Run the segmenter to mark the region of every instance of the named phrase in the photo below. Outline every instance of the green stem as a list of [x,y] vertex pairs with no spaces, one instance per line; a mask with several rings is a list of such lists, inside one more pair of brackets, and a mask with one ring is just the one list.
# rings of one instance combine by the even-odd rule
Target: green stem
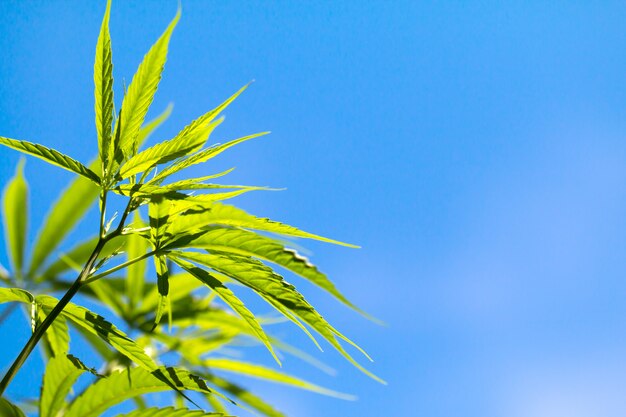
[[125,262],[119,265],[101,273],[87,278],[83,282],[84,284],[88,284],[113,273],[135,263],[154,255],[157,251],[150,251],[145,254],[132,259]]
[[2,396],[7,387],[46,331],[57,317],[78,291],[83,284],[85,279],[89,274],[100,252],[106,243],[113,235],[110,235],[106,238],[101,238],[98,242],[82,271],[74,282],[48,315],[41,325],[37,326],[31,336],[18,356],[9,369],[0,383],[0,397]]

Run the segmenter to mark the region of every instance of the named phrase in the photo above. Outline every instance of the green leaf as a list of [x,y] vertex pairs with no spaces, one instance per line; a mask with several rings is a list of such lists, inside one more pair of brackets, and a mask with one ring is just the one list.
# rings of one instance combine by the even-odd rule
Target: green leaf
[[144,57],[144,58],[133,78],[124,97],[121,109],[121,114],[115,127],[115,138],[119,137],[119,143],[114,144],[116,164],[120,164],[126,157],[134,155],[137,150],[137,140],[140,129],[156,92],[167,56],[169,40],[180,17],[180,8],[172,21],[161,36]]
[[4,398],[0,398],[0,415],[3,417],[26,417],[23,411],[17,406],[13,404]]
[[[55,357],[63,356],[68,353],[69,349],[70,338],[69,331],[66,320],[62,317],[57,317],[52,323],[52,324],[46,331],[45,338],[52,354]],[[38,326],[42,323],[50,312],[50,309],[40,308],[37,311]]]
[[[56,248],[63,239],[83,217],[84,215],[94,203],[100,192],[100,188],[96,186],[90,181],[82,177],[77,177],[70,184],[50,209],[39,231],[34,247],[29,269],[29,274],[32,274],[41,269],[45,261]],[[100,162],[96,161],[89,166],[94,169]],[[91,248],[95,247],[95,242]]]
[[141,147],[142,145],[153,132],[155,130],[164,122],[168,119],[172,112],[173,108],[173,104],[171,102],[162,113],[158,116],[152,120],[142,126],[138,134],[137,141],[137,148]]
[[160,248],[161,240],[165,238],[166,231],[168,226],[171,206],[171,202],[161,196],[156,196],[150,200],[149,207],[150,238],[155,250]]
[[[126,285],[126,292],[129,302],[129,310],[133,311],[140,306],[143,298],[146,263],[145,259],[128,266]],[[132,234],[128,236],[127,252],[128,260],[134,259],[146,254],[148,247],[147,240],[136,234]],[[136,228],[140,228],[145,226],[138,211],[136,211],[134,217],[132,225]]]
[[287,374],[260,365],[223,358],[210,358],[202,361],[202,364],[212,370],[222,370],[237,373],[249,377],[253,377],[287,385],[314,392],[324,395],[347,400],[356,400],[354,396],[345,394],[327,389]]
[[136,410],[127,414],[121,415],[117,417],[193,417],[216,416],[225,416],[221,413],[209,413],[199,410],[191,410],[184,408],[175,409],[174,407],[166,407],[164,408],[149,408],[142,410]]
[[20,302],[28,304],[31,304],[35,299],[33,295],[27,291],[17,288],[0,288],[0,304],[8,302]]
[[231,308],[245,320],[256,335],[268,349],[278,364],[281,365],[281,362],[275,353],[271,344],[267,336],[253,314],[236,295],[219,280],[208,272],[190,263],[175,257],[170,258],[190,274],[208,286]]
[[205,380],[187,371],[170,367],[161,367],[150,373],[141,368],[130,368],[121,372],[115,372],[110,376],[99,380],[90,386],[77,398],[70,405],[63,417],[96,417],[117,404],[140,395],[151,393],[167,391],[171,389],[170,384],[164,381],[173,381],[176,387],[181,390],[191,390],[205,394],[222,395],[208,387]]
[[272,406],[259,397],[242,387],[216,375],[203,372],[199,374],[216,387],[220,388],[228,393],[238,400],[246,404],[263,415],[270,417],[285,417],[285,415],[277,410]]
[[[173,303],[184,298],[189,296],[191,293],[202,285],[199,281],[194,279],[186,273],[181,273],[177,274],[171,274],[169,278],[170,291],[169,292],[170,302]],[[140,314],[144,314],[151,313],[154,309],[158,307],[159,299],[158,291],[149,291],[144,296],[140,307],[137,313]]]
[[56,417],[66,403],[65,399],[69,393],[74,383],[80,375],[89,369],[78,359],[70,355],[60,355],[52,358],[48,361],[44,375],[39,406],[40,417]]
[[[298,254],[295,250],[287,248],[275,240],[243,229],[221,228],[215,227],[207,230],[196,238],[189,241],[189,237],[182,237],[181,242],[186,247],[192,247],[231,253],[237,255],[256,257],[279,265],[305,278],[327,291],[341,301],[356,310],[361,311],[343,296],[329,279],[304,257]],[[172,248],[177,246],[175,241],[167,246]]]
[[317,240],[349,247],[357,248],[357,246],[327,238],[300,230],[294,227],[265,218],[258,218],[236,207],[219,203],[215,203],[204,210],[182,215],[173,220],[170,229],[170,233],[175,236],[184,233],[195,232],[208,229],[216,225],[224,225],[269,232],[283,235]]
[[157,275],[157,285],[159,296],[159,301],[155,318],[153,329],[159,324],[164,310],[167,310],[168,314],[168,318],[170,329],[172,320],[171,313],[171,308],[169,296],[169,273],[165,257],[164,255],[155,255],[154,257],[155,267]]
[[18,279],[22,279],[22,270],[28,218],[28,185],[23,175],[24,161],[22,158],[17,167],[15,175],[6,186],[3,197],[4,221],[7,250],[10,256],[14,272]]
[[159,143],[135,155],[126,163],[122,167],[120,171],[120,175],[123,179],[144,171],[157,165],[166,163],[175,159],[192,153],[200,149],[207,140],[212,131],[224,120],[222,118],[199,129],[193,130],[186,132],[189,126],[172,139],[164,142]]
[[152,184],[158,184],[164,180],[167,177],[193,165],[205,162],[221,153],[229,148],[245,141],[269,134],[271,132],[263,132],[236,139],[221,145],[217,145],[198,152],[188,157],[175,162],[156,175],[149,183]]
[[[172,251],[172,256],[181,257],[208,267],[239,281],[264,297],[276,307],[279,305],[293,313],[314,329],[322,336],[341,354],[358,369],[372,378],[382,383],[383,381],[361,366],[343,347],[336,338],[338,337],[358,348],[365,354],[360,348],[330,325],[305,299],[294,287],[268,267],[259,262],[249,258],[224,254],[202,254],[190,252],[180,252]],[[284,314],[282,307],[277,309]]]
[[92,181],[96,184],[100,185],[100,179],[98,175],[91,170],[72,158],[61,153],[53,149],[37,144],[31,142],[12,139],[4,137],[0,137],[0,144],[19,151],[23,153],[31,155],[41,159],[49,163],[80,175]]
[[98,145],[103,177],[107,177],[109,162],[112,156],[111,138],[111,134],[113,115],[113,68],[112,59],[111,40],[109,32],[109,23],[111,0],[108,0],[97,43],[94,67],[95,101],[95,119],[98,138]]
[[[61,315],[72,322],[75,326],[80,327],[99,337],[115,348],[118,351],[141,367],[149,371],[153,371],[158,368],[154,361],[145,353],[144,349],[120,330],[101,316],[94,313],[85,308],[69,302],[62,312]],[[53,308],[59,301],[52,297],[44,295],[36,297],[37,302],[47,308]]]

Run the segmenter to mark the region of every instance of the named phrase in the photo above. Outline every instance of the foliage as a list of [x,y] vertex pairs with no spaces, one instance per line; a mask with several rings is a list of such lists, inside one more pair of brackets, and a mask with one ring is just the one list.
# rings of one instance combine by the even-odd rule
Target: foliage
[[[248,289],[318,343],[313,333],[323,338],[355,366],[377,380],[347,352],[344,342],[361,349],[330,324],[274,267],[279,266],[315,284],[345,304],[357,310],[319,269],[284,242],[285,237],[305,238],[354,247],[265,218],[254,216],[223,201],[263,187],[215,184],[207,181],[229,174],[230,170],[199,178],[171,179],[193,165],[205,163],[233,146],[268,133],[253,134],[221,144],[207,145],[210,135],[222,121],[221,112],[246,89],[246,85],[214,109],[193,120],[173,138],[142,150],[143,141],[168,117],[171,107],[153,121],[144,120],[157,89],[167,56],[169,40],[180,17],[180,11],[145,56],[126,91],[117,115],[114,109],[112,52],[109,31],[110,0],[98,36],[94,73],[98,159],[86,165],[58,151],[30,142],[0,137],[1,144],[78,174],[52,207],[27,258],[25,241],[28,224],[28,189],[22,160],[4,192],[3,207],[10,271],[1,271],[0,303],[22,305],[31,318],[33,334],[0,384],[0,395],[42,337],[46,362],[40,398],[35,401],[40,417],[94,417],[127,400],[134,400],[137,408],[126,417],[194,416],[225,415],[228,403],[242,405],[266,416],[282,416],[274,407],[220,374],[220,370],[255,377],[341,398],[350,397],[268,367],[224,356],[224,347],[237,348],[243,338],[264,346],[280,366],[281,350],[309,359],[305,354],[265,332],[271,320],[253,313],[237,294]],[[58,247],[99,198],[99,235],[76,243],[71,250],[59,254]],[[70,353],[70,327],[100,355],[103,363],[98,372]],[[148,407],[146,394],[172,391],[172,407]],[[25,412],[5,398],[0,398],[0,415],[23,416]],[[126,205],[119,218],[107,216],[107,205],[115,194]],[[72,301],[80,291],[79,302],[103,305],[112,316],[108,319]],[[91,375],[85,384],[76,383],[84,375]],[[67,278],[73,271],[80,271],[74,281]],[[201,393],[193,401],[188,392]],[[157,281],[151,279],[152,261]]]

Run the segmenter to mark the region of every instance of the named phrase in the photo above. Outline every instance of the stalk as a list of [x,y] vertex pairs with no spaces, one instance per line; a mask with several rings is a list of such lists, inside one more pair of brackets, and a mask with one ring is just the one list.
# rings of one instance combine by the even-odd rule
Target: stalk
[[100,226],[101,234],[97,244],[81,272],[77,278],[41,324],[36,328],[18,356],[0,382],[0,397],[2,397],[7,387],[33,350],[41,338],[59,315],[80,289],[85,283],[102,249],[109,240],[121,234],[132,204],[132,196],[128,203],[116,230],[107,235],[103,235],[103,227],[104,213],[106,201],[106,192],[102,194],[101,204],[101,213]]
[[40,326],[37,326],[31,336],[18,356],[9,369],[0,383],[0,396],[2,396],[7,387],[46,331],[57,317],[78,291],[83,284],[83,282],[90,272],[102,249],[106,243],[113,235],[100,239],[80,274],[57,304],[47,316]]

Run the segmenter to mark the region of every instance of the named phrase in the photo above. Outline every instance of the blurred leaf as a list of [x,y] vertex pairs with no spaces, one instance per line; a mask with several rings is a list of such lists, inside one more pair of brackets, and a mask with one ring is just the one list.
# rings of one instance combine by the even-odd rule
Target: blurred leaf
[[5,417],[26,417],[23,411],[17,406],[13,404],[4,398],[0,398],[0,416]]
[[6,186],[3,197],[4,223],[6,238],[6,246],[11,259],[15,274],[18,279],[22,279],[22,269],[24,257],[24,250],[28,219],[28,185],[23,175],[24,161],[22,158],[18,165],[14,176]]
[[[76,177],[63,192],[48,212],[46,219],[43,223],[36,239],[30,264],[29,274],[32,274],[41,268],[46,259],[54,250],[63,239],[82,218],[95,201],[100,192],[100,188],[96,186],[91,182],[82,177]],[[89,165],[93,170],[100,163],[96,161]],[[95,247],[95,241],[91,248]]]
[[202,365],[207,367],[212,370],[217,369],[237,373],[245,376],[258,378],[287,385],[314,392],[324,395],[346,400],[355,400],[354,396],[327,389],[284,373],[263,366],[245,362],[222,358],[202,360]]

